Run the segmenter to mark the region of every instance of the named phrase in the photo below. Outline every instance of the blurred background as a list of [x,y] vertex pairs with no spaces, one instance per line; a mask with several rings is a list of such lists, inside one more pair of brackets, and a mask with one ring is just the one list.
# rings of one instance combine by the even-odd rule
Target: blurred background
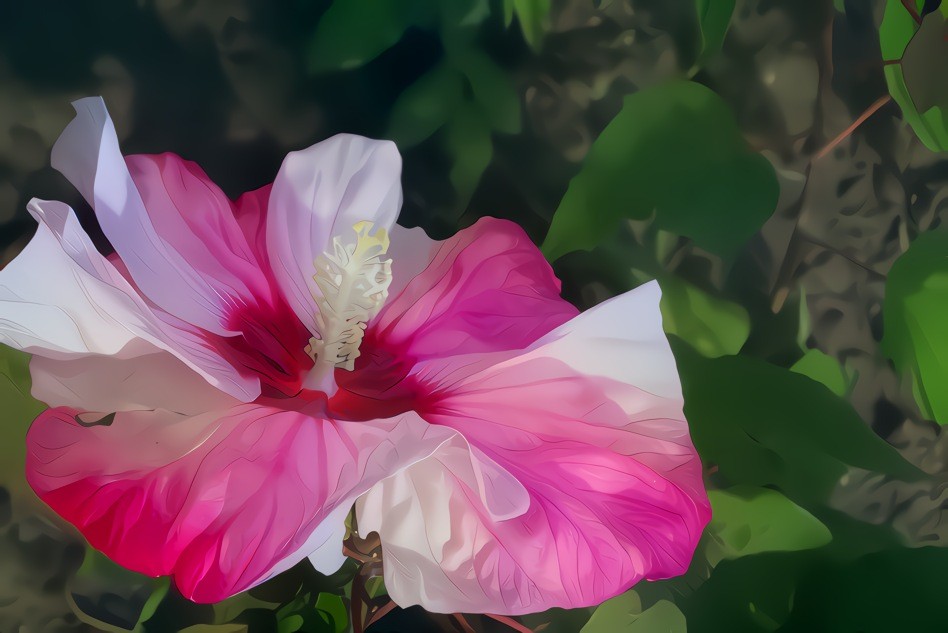
[[[126,154],[172,151],[199,164],[232,197],[271,182],[285,154],[342,131],[397,141],[404,158],[402,223],[441,239],[487,215],[515,220],[541,245],[564,284],[564,296],[583,309],[655,277],[662,283],[664,321],[680,366],[696,446],[704,459],[715,516],[686,577],[641,585],[600,607],[528,616],[521,625],[539,631],[841,631],[944,630],[948,609],[939,589],[948,574],[946,444],[938,424],[948,421],[948,257],[939,223],[948,203],[948,40],[942,3],[923,0],[259,0],[0,0],[0,265],[12,260],[35,231],[25,205],[32,197],[67,201],[94,232],[91,210],[49,163],[49,148],[72,116],[71,100],[102,94]],[[23,436],[42,405],[29,398],[28,358],[3,349],[0,369],[0,632],[115,631],[237,633],[350,630],[353,610],[387,605],[382,584],[354,562],[329,579],[302,566],[221,605],[191,605],[162,582],[117,569],[40,505],[23,481]],[[369,631],[465,631],[458,619],[395,608]],[[477,631],[511,631],[510,624],[468,615],[465,626]]]

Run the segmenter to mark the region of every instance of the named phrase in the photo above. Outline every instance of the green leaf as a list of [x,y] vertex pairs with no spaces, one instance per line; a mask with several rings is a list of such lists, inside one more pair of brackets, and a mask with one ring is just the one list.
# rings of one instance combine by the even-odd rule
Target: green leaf
[[836,396],[822,385],[796,373],[749,357],[729,356],[713,359],[704,358],[677,340],[673,340],[673,348],[682,380],[686,414],[694,443],[705,464],[717,466],[721,474],[729,483],[778,488],[796,502],[809,508],[811,502],[824,502],[850,466],[888,474],[907,481],[921,480],[925,475],[901,457],[897,451],[872,432],[847,402]]
[[613,633],[618,631],[633,633],[686,633],[687,627],[685,617],[674,603],[668,600],[660,600],[643,612],[640,599],[635,591],[630,591],[607,601],[597,608],[587,624],[582,628],[581,633]]
[[409,3],[383,1],[367,3],[363,0],[335,0],[321,18],[307,48],[308,66],[311,72],[322,72],[354,69],[370,61],[398,42],[410,26],[432,27],[436,22],[438,17],[438,6],[436,0],[415,0]]
[[278,633],[295,633],[301,630],[305,622],[304,618],[297,614],[292,614],[278,621]]
[[465,75],[470,85],[473,96],[493,129],[506,134],[515,134],[521,131],[521,112],[519,96],[512,86],[510,77],[492,60],[486,55],[472,48],[467,54],[455,60],[455,64]]
[[460,214],[465,209],[493,155],[493,147],[490,128],[481,112],[472,104],[466,104],[458,110],[455,116],[446,127],[446,148],[454,161],[450,173],[450,179],[456,193],[456,203]]
[[31,381],[29,371],[30,355],[21,352],[0,344],[0,400],[3,404],[3,421],[0,425],[0,481],[12,484],[11,494],[18,497],[28,491],[24,476],[25,437],[30,424],[34,418],[46,408],[44,404],[37,401],[31,397]]
[[[944,63],[948,54],[948,42],[946,38],[946,19],[948,4],[942,2],[941,11],[930,12],[919,26],[900,0],[888,0],[880,28],[880,43],[883,59],[887,62],[884,71],[890,93],[903,112],[903,116],[924,144],[933,151],[948,151],[948,64]],[[915,4],[920,11],[924,3],[920,0]]]
[[554,217],[542,249],[551,261],[572,250],[593,248],[605,236],[612,233],[621,218],[646,219],[654,214],[656,226],[691,238],[700,246],[728,258],[733,255],[773,212],[779,192],[775,172],[767,160],[749,150],[726,103],[712,91],[696,83],[678,81],[646,89],[626,97],[622,110],[595,141],[580,173],[574,177]]
[[319,594],[315,604],[316,610],[323,616],[327,623],[334,627],[335,633],[343,633],[347,630],[349,625],[347,608],[342,598],[338,595],[324,592]]
[[694,0],[697,13],[701,39],[701,49],[698,60],[699,63],[707,59],[721,50],[731,17],[735,8],[736,0]]
[[387,136],[398,144],[401,149],[407,149],[422,142],[431,136],[449,120],[461,103],[463,98],[464,79],[461,73],[452,66],[442,63],[424,75],[401,93],[393,107]]
[[813,568],[799,581],[793,600],[793,610],[782,631],[790,632],[831,631],[935,631],[944,630],[948,615],[948,602],[943,599],[942,588],[948,564],[948,550],[936,547],[902,548],[868,554],[854,561],[843,564],[827,561]]
[[244,624],[229,623],[231,624],[220,624],[216,625],[208,624],[196,624],[180,630],[179,633],[248,633],[248,626]]
[[750,317],[743,307],[713,296],[682,280],[669,276],[660,281],[662,291],[661,310],[665,332],[681,337],[704,356],[713,357],[738,353],[750,334]]
[[774,551],[795,551],[817,548],[827,544],[833,539],[831,533],[819,520],[775,490],[750,486],[738,486],[725,490],[712,490],[708,492],[712,507],[712,519],[706,531],[714,544],[708,557],[711,563],[716,564],[722,559],[732,559],[748,555]]
[[535,51],[540,48],[543,38],[549,27],[549,17],[551,6],[551,0],[504,0],[503,4],[505,25],[509,26],[516,15],[525,40]]
[[848,392],[852,382],[838,361],[834,358],[816,349],[809,349],[790,369],[794,372],[804,375],[822,384],[835,394],[839,396],[845,396]]
[[115,632],[142,631],[143,623],[154,615],[157,608],[168,592],[169,584],[167,579],[155,579],[128,570],[113,562],[104,555],[91,547],[87,547],[82,564],[69,580],[65,589],[66,600],[74,614],[83,622],[104,631]]
[[921,406],[931,412],[938,424],[948,424],[948,329],[945,325],[948,314],[948,235],[940,232],[930,232],[919,236],[893,266],[887,279],[884,312],[884,330],[883,347],[906,377],[914,381],[914,387]]

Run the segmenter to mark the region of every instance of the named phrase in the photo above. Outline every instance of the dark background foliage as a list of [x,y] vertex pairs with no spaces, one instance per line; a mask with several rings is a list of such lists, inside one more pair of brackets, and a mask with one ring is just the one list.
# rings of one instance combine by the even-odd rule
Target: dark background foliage
[[[231,197],[271,182],[285,154],[342,131],[396,140],[404,158],[402,222],[442,239],[484,215],[511,219],[523,226],[552,262],[568,299],[584,309],[653,277],[662,283],[664,320],[679,364],[694,441],[705,463],[715,516],[685,577],[638,586],[597,608],[525,616],[519,625],[547,631],[845,631],[944,630],[948,614],[937,591],[947,574],[946,445],[939,424],[948,421],[948,241],[939,227],[948,199],[945,9],[939,1],[824,0],[97,0],[85,2],[0,0],[0,262],[9,262],[30,238],[34,225],[24,208],[32,196],[70,202],[104,251],[109,248],[80,196],[49,165],[49,149],[72,115],[70,100],[94,94],[104,96],[126,153],[174,152],[197,162]],[[118,570],[42,507],[22,481],[23,434],[42,405],[30,399],[27,359],[5,350],[0,371],[0,631],[114,631],[207,633],[345,631],[366,611],[373,632],[464,630],[460,620],[411,608],[374,616],[389,604],[374,567],[353,561],[329,579],[301,565],[257,589],[214,606],[190,604],[161,582]],[[511,624],[465,615],[465,625],[478,631],[509,631]]]

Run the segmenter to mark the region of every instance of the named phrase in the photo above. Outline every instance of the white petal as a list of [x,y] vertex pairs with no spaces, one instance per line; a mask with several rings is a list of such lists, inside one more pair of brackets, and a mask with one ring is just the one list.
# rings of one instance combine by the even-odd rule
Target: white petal
[[[9,345],[46,358],[64,360],[99,355],[115,360],[131,358],[161,350],[171,353],[213,386],[237,398],[252,400],[259,392],[259,382],[243,377],[213,350],[194,338],[196,334],[161,322],[117,269],[97,251],[72,210],[62,202],[34,200],[27,207],[40,224],[28,247],[0,273],[0,338]],[[59,382],[64,387],[69,381],[70,368],[54,369],[52,365],[41,362],[36,366],[41,372],[50,369],[49,383],[39,380],[52,389],[48,394],[54,402],[60,398],[51,383]],[[132,367],[110,371],[132,373]],[[103,360],[97,367],[112,367]],[[202,390],[204,385],[194,385],[193,390]],[[159,381],[153,387],[163,389]]]
[[360,221],[373,222],[375,231],[382,229],[389,230],[394,225],[402,200],[400,181],[401,160],[394,143],[341,134],[303,150],[291,153],[285,159],[275,180],[269,201],[267,223],[267,245],[273,270],[282,292],[297,315],[313,334],[317,336],[314,296],[321,296],[314,280],[314,260],[329,249],[333,236],[354,237],[353,226]]
[[194,269],[183,256],[158,236],[121,153],[114,127],[102,99],[98,97],[90,97],[73,102],[77,115],[65,129],[52,149],[51,164],[71,181],[95,210],[96,216],[105,234],[116,249],[139,288],[154,302],[173,315],[208,331],[223,335],[233,334],[226,327],[228,303],[203,276]]

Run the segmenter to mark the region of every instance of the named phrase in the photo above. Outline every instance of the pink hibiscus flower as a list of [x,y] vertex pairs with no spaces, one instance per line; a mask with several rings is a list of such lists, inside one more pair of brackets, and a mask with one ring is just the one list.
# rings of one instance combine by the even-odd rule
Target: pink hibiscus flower
[[520,613],[597,604],[643,579],[665,578],[685,572],[709,513],[700,466],[688,434],[675,362],[661,328],[658,286],[652,282],[581,314],[559,296],[560,285],[538,250],[515,224],[487,218],[441,242],[395,224],[401,201],[399,154],[391,143],[342,134],[287,157],[273,184],[230,201],[196,165],[171,154],[123,157],[102,99],[76,101],[77,114],[53,149],[52,162],[87,198],[115,254],[99,254],[69,206],[33,199],[28,208],[40,224],[33,240],[0,274],[0,336],[4,343],[32,354],[33,394],[52,407],[36,419],[28,434],[27,478],[39,497],[117,563],[150,576],[170,575],[184,596],[199,602],[216,601],[247,589],[307,558],[326,574],[341,566],[345,517],[354,504],[362,531],[377,531],[383,545],[385,582],[393,601],[438,612]]

